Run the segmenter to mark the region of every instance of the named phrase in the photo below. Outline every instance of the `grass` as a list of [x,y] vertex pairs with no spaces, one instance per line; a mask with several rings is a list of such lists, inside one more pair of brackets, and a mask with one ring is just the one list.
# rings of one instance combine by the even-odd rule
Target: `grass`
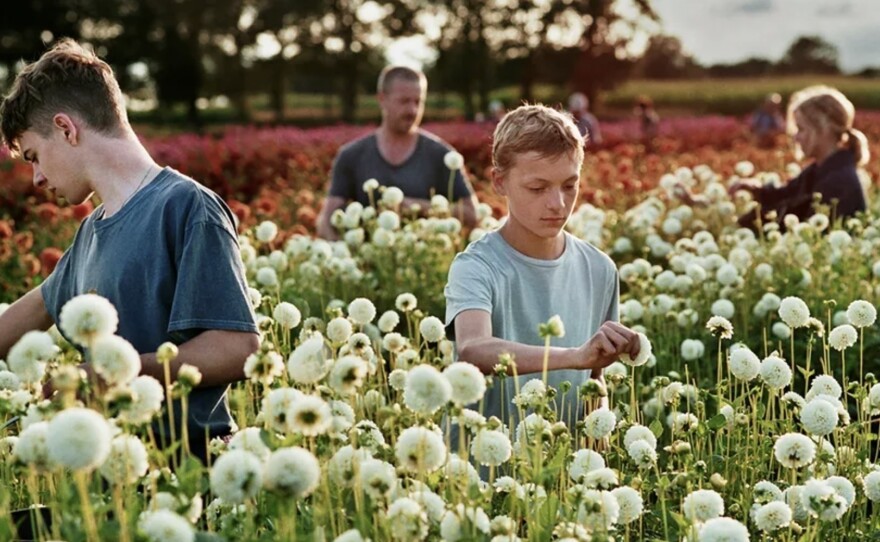
[[[600,117],[609,118],[628,116],[637,97],[644,95],[651,97],[661,115],[701,114],[742,115],[754,110],[768,93],[779,92],[785,98],[799,89],[816,84],[826,84],[836,87],[850,98],[857,109],[880,109],[880,79],[845,76],[804,75],[755,78],[735,78],[662,81],[654,80],[632,80],[603,96],[597,110]],[[338,96],[331,94],[289,93],[286,98],[284,122],[306,126],[323,125],[339,122],[341,115],[341,106]],[[451,120],[463,118],[464,107],[460,94],[430,92],[427,99],[425,120]],[[175,126],[186,126],[186,116],[184,106],[163,109],[161,116],[155,111],[130,113],[132,120],[140,124]],[[250,121],[260,123],[274,123],[276,121],[268,94],[256,94],[249,97]],[[363,94],[359,98],[356,122],[361,123],[376,123],[380,117],[378,104],[374,94]],[[537,85],[534,90],[535,100],[553,105],[564,103],[568,93],[567,88],[549,85]],[[236,113],[231,107],[205,109],[200,113],[206,126],[236,122]],[[519,89],[514,85],[493,90],[490,97],[501,101],[509,107],[519,104]]]

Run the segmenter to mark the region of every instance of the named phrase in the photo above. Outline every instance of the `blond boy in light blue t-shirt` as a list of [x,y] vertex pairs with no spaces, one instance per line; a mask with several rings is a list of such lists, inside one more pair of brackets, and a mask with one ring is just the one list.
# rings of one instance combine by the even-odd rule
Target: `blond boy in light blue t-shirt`
[[493,149],[493,187],[508,200],[509,216],[500,229],[485,236],[456,257],[450,269],[445,292],[447,302],[446,323],[454,337],[459,358],[492,375],[502,353],[514,355],[518,383],[508,377],[490,387],[483,400],[483,415],[499,417],[504,423],[517,422],[518,416],[512,401],[516,389],[529,380],[542,378],[545,348],[538,326],[558,314],[564,322],[565,336],[554,339],[549,352],[547,384],[559,388],[563,380],[573,384],[567,393],[555,396],[559,417],[571,426],[585,415],[585,404],[577,396],[578,388],[591,376],[601,378],[601,370],[625,353],[635,356],[639,349],[638,334],[617,322],[619,293],[617,269],[611,259],[597,248],[563,231],[578,197],[580,172],[584,157],[583,140],[570,115],[539,105],[524,105],[506,115],[495,129]]

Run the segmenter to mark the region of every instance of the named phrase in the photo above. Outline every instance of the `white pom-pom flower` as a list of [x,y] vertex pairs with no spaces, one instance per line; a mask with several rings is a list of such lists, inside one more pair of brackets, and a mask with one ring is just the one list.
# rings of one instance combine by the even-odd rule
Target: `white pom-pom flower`
[[279,449],[271,453],[266,463],[263,480],[264,487],[269,490],[294,499],[301,499],[307,497],[316,489],[320,480],[321,469],[318,461],[312,453],[302,447],[289,447]]
[[484,395],[486,388],[485,378],[480,370],[472,364],[465,362],[455,362],[444,369],[443,374],[449,382],[451,386],[451,400],[458,405],[466,405],[479,401]]
[[233,505],[240,504],[256,495],[262,485],[262,466],[258,458],[249,452],[242,450],[230,450],[219,457],[212,467],[210,474],[210,481],[211,491],[225,502]]
[[128,341],[121,337],[113,335],[109,335],[94,340],[92,344],[91,357],[91,364],[95,371],[99,375],[110,385],[120,385],[130,382],[139,375],[141,368],[141,361],[139,353]]
[[643,365],[648,362],[652,354],[652,345],[647,337],[644,333],[638,332],[639,344],[639,353],[633,358],[627,353],[622,354],[620,357],[620,361],[627,365],[635,367]]
[[118,324],[118,315],[116,310],[110,302],[105,298],[95,294],[83,294],[73,298],[62,307],[60,314],[60,328],[66,337],[76,344],[87,348],[97,338],[102,336],[111,335],[116,332]]
[[60,412],[49,422],[47,443],[50,461],[57,464],[73,470],[91,470],[101,465],[107,457],[110,451],[111,432],[110,427],[105,418],[96,411],[84,408],[69,408]]

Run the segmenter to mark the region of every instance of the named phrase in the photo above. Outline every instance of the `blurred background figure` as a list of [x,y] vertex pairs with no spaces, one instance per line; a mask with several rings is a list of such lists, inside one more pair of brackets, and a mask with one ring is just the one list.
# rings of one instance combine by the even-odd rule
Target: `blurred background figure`
[[601,145],[603,140],[598,120],[589,110],[589,100],[587,96],[579,91],[571,95],[568,100],[568,108],[582,136],[586,137],[587,145]]
[[644,96],[640,96],[636,102],[635,113],[639,121],[640,134],[641,140],[649,152],[653,147],[653,139],[657,136],[659,129],[659,116],[656,112],[653,106],[653,102],[650,97]]
[[781,112],[781,96],[777,93],[772,93],[767,96],[762,104],[752,115],[750,121],[750,130],[754,137],[758,146],[768,148],[775,146],[777,136],[785,132],[785,121]]
[[506,113],[506,108],[503,102],[500,100],[495,99],[490,102],[488,107],[489,111],[488,120],[493,123],[498,123],[503,117]]

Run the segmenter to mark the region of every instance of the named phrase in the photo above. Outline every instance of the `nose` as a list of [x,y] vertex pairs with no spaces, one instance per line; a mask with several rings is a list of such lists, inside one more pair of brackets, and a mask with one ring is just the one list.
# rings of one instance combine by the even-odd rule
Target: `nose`
[[33,167],[33,182],[34,186],[41,189],[46,187],[47,183],[48,182],[46,178],[35,164]]
[[564,196],[563,192],[560,188],[555,188],[550,190],[547,198],[547,208],[554,211],[563,209],[565,205]]

